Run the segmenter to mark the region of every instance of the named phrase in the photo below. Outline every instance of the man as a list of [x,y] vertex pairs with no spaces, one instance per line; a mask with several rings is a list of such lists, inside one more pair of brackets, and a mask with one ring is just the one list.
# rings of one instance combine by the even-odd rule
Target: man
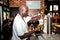
[[26,23],[24,19],[22,18],[27,17],[28,13],[28,7],[25,5],[21,5],[19,8],[19,12],[16,16],[13,23],[13,35],[12,40],[26,40],[27,38],[28,37],[33,33],[39,29],[36,28],[35,30],[29,31],[28,30],[27,24]]
[[9,39],[11,39],[12,35],[12,29],[14,17],[12,16],[11,16],[8,21],[9,23]]

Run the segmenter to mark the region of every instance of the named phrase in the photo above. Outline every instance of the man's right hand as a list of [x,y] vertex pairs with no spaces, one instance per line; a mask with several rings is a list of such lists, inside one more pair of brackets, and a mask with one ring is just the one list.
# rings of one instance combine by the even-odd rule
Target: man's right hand
[[40,29],[39,28],[35,28],[34,31],[40,31]]

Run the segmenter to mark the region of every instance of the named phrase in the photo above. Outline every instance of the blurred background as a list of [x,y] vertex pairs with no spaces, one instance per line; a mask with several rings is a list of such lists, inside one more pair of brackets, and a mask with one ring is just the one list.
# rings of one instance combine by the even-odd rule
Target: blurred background
[[[30,30],[33,28],[37,27],[40,28],[40,31],[35,33],[38,33],[35,35],[38,35],[38,38],[41,40],[40,38],[42,38],[40,36],[43,36],[42,39],[43,40],[47,39],[45,38],[49,36],[48,35],[52,37],[52,38],[51,40],[53,39],[56,40],[60,40],[59,37],[60,39],[60,0],[0,0],[0,30],[1,36],[1,40],[10,40],[12,36],[12,27],[14,18],[19,11],[19,9],[18,9],[20,5],[27,5],[29,9],[28,15],[29,17],[24,20],[26,20],[29,27],[32,26],[32,28]],[[36,20],[36,21],[34,21],[30,22],[29,19]],[[54,36],[56,39],[53,38]],[[32,23],[33,25],[34,26],[31,25]],[[53,36],[53,37],[51,36],[52,34]],[[32,18],[29,18],[30,17]],[[37,20],[37,19],[38,19],[39,20]],[[42,26],[41,27],[41,25],[42,25]],[[58,38],[56,38],[56,37],[57,37]]]

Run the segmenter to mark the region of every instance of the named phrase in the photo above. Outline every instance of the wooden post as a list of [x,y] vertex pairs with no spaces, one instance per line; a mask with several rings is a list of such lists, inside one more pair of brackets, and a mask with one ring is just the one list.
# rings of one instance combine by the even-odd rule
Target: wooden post
[[40,7],[41,11],[42,12],[44,13],[44,8],[45,10],[44,5],[44,0],[41,0],[41,6],[40,4],[41,8]]

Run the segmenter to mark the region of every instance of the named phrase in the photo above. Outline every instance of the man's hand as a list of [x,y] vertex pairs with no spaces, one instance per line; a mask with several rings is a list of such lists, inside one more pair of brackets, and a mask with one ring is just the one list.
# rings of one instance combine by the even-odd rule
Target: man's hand
[[40,29],[39,28],[35,28],[34,31],[40,31]]

